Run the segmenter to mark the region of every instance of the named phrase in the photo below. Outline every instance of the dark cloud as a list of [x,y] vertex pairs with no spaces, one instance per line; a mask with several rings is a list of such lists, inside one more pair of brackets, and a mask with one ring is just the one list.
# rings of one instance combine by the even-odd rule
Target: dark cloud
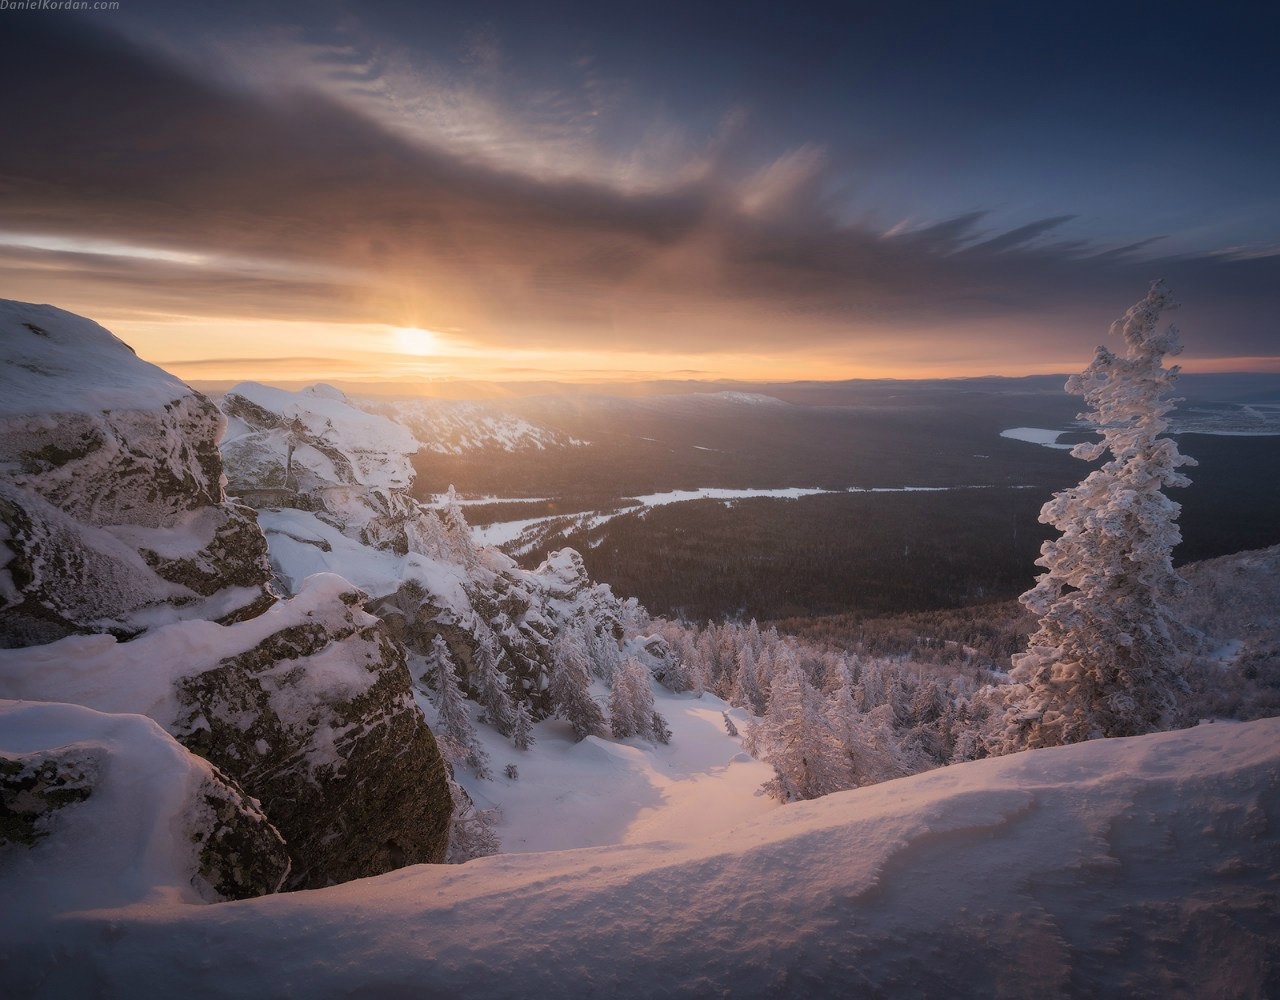
[[[1021,356],[1080,354],[1155,276],[1166,277],[1189,306],[1185,317],[1213,325],[1212,345],[1195,353],[1248,356],[1277,354],[1274,318],[1280,281],[1280,255],[1243,260],[1224,255],[1151,258],[1152,237],[1114,248],[1064,235],[1074,217],[1060,213],[1010,228],[990,225],[991,213],[978,210],[887,237],[869,224],[843,223],[827,200],[836,169],[812,156],[785,158],[754,183],[728,150],[703,174],[660,191],[628,192],[607,183],[544,179],[408,142],[333,100],[302,92],[265,96],[199,79],[156,54],[82,25],[14,18],[0,42],[0,229],[96,239],[205,255],[199,264],[118,255],[0,247],[0,280],[17,293],[82,309],[389,323],[454,323],[479,343],[686,352],[759,351],[803,344],[855,351],[861,340],[887,336],[922,350],[948,325],[978,338],[985,323],[1003,333],[1022,323]],[[331,55],[334,71],[363,79],[361,66]]]

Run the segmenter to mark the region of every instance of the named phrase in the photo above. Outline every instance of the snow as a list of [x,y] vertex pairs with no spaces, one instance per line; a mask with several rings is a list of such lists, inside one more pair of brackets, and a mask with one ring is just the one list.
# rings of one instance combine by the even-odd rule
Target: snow
[[751,498],[798,499],[802,497],[835,492],[844,492],[811,487],[792,487],[777,489],[744,489],[702,488],[691,490],[678,490],[636,497],[642,507],[656,507],[675,503],[706,499],[721,500],[734,500]]
[[190,882],[196,859],[191,841],[183,835],[183,824],[191,821],[199,787],[214,774],[211,764],[187,752],[153,720],[134,714],[105,714],[77,705],[0,701],[0,753],[11,759],[44,758],[51,752],[89,772],[92,790],[87,799],[54,811],[50,833],[30,848],[3,852],[0,906],[6,923],[50,921],[60,914],[136,904],[189,904],[203,901]]
[[1060,431],[1048,429],[1025,427],[1018,427],[1000,431],[1001,437],[1060,450],[1070,450],[1074,445],[1058,443],[1058,438],[1068,431]]
[[[589,737],[575,744],[568,722],[552,719],[534,724],[535,743],[529,752],[518,751],[489,725],[475,725],[476,733],[490,759],[494,780],[477,780],[461,766],[455,774],[480,808],[499,807],[501,817],[495,829],[505,853],[553,851],[658,840],[692,842],[714,835],[717,831],[775,810],[778,803],[754,792],[772,776],[772,769],[743,752],[740,737],[727,736],[721,713],[727,709],[743,730],[748,716],[708,693],[699,698],[655,688],[655,708],[666,718],[673,735],[671,745],[655,745],[634,737],[622,741]],[[598,702],[608,703],[608,690],[597,681],[591,691]],[[508,762],[517,765],[520,777],[515,782],[502,776]],[[435,722],[435,711],[422,695],[419,699],[430,724]],[[475,718],[477,706],[470,701],[465,705]]]
[[[558,521],[572,521],[574,526],[584,523],[585,519],[602,516],[589,512],[581,515],[553,515],[503,522],[498,522],[481,526],[472,526],[472,535],[477,544],[488,546],[501,546],[514,542],[528,529],[538,525]],[[632,506],[616,513],[634,512],[640,508]],[[606,521],[616,514],[603,517]]]
[[97,414],[105,410],[157,410],[173,400],[192,395],[192,390],[169,373],[138,358],[131,348],[95,322],[54,307],[0,299],[0,419],[70,413]]
[[371,411],[383,413],[411,429],[426,450],[442,454],[457,454],[493,448],[508,452],[584,446],[588,443],[506,412],[491,404],[468,401],[432,400],[366,403]]
[[[469,506],[501,504],[538,503],[551,501],[555,498],[547,497],[502,497],[491,495],[486,495],[467,498],[454,497],[451,502],[459,506]],[[425,505],[429,507],[443,507],[448,501],[448,494],[432,494]]]
[[[173,723],[178,713],[175,682],[211,668],[223,659],[250,650],[272,635],[294,625],[332,615],[335,609],[346,609],[340,596],[353,590],[348,580],[333,574],[317,574],[303,582],[296,597],[279,603],[255,618],[228,626],[202,620],[183,621],[156,628],[125,644],[108,634],[74,635],[46,645],[0,650],[0,699],[73,702],[102,712],[146,715],[165,726]],[[331,689],[349,691],[367,689],[373,678],[358,665],[346,667],[348,673],[339,676],[329,656],[342,655],[334,650],[325,650],[305,662]],[[359,623],[372,623],[373,617],[355,609],[351,611]]]
[[[341,391],[324,384],[293,392],[247,381],[234,387],[227,395],[239,396],[289,421],[299,419],[312,437],[340,450],[350,460],[357,484],[373,488],[408,488],[415,475],[409,458],[419,450],[419,444],[408,428],[383,416],[365,411],[351,404]],[[329,458],[317,449],[301,443],[294,454],[294,461],[311,470],[324,481],[335,484],[343,481]],[[236,440],[248,429],[238,422],[229,428],[224,446]],[[273,439],[273,435],[263,435],[263,448]],[[277,441],[273,446],[282,451],[283,445]]]
[[444,563],[414,552],[402,556],[386,549],[377,549],[345,535],[338,528],[309,512],[288,508],[258,511],[259,523],[268,540],[272,565],[290,592],[297,593],[307,579],[316,573],[338,573],[372,597],[382,597],[394,592],[407,580],[416,580],[440,597],[459,593],[467,577],[465,568],[453,563]]
[[694,401],[712,401],[732,404],[754,406],[788,406],[783,400],[766,394],[735,391],[722,391],[711,393],[696,393],[684,395],[682,398]]
[[[481,1000],[500,997],[913,995],[1265,995],[1274,990],[1277,931],[1277,775],[1280,771],[1280,720],[1271,719],[1044,750],[964,764],[715,824],[712,798],[703,813],[715,835],[674,837],[671,823],[625,825],[631,839],[609,846],[494,856],[458,866],[422,866],[319,890],[199,907],[166,899],[85,909],[69,906],[51,921],[7,905],[0,909],[0,943],[10,995],[215,996],[463,995]],[[43,893],[92,874],[83,857],[75,869],[53,869]]]

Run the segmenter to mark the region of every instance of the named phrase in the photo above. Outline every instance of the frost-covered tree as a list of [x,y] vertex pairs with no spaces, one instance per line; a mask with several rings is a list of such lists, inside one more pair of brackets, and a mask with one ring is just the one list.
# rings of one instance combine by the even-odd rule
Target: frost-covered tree
[[610,702],[610,722],[612,734],[618,739],[636,735],[649,740],[665,743],[670,741],[670,733],[665,720],[654,708],[651,676],[649,670],[635,657],[627,657],[615,676]]
[[474,858],[497,854],[500,850],[500,842],[493,828],[497,818],[497,809],[477,809],[472,799],[460,785],[449,778],[448,785],[453,804],[446,858],[446,863],[463,863]]
[[442,638],[438,635],[433,638],[430,673],[434,682],[437,717],[435,735],[443,756],[453,765],[470,767],[479,778],[490,779],[489,756],[479,742],[465,706],[465,700],[460,688],[449,651]]
[[670,744],[673,735],[665,718],[656,710],[651,714],[650,721],[650,734],[653,741],[665,745]]
[[602,626],[588,613],[582,623],[581,633],[593,672],[599,678],[611,684],[621,660],[621,653],[617,642],[607,626]]
[[776,776],[763,786],[765,791],[782,802],[810,799],[853,786],[853,779],[845,753],[825,716],[822,698],[805,677],[798,665],[794,663],[773,678],[766,715],[749,724],[743,746],[752,754],[773,766]]
[[756,654],[750,645],[744,645],[739,651],[736,662],[736,672],[732,689],[728,700],[734,705],[747,708],[751,712],[758,714],[764,712],[765,700],[758,683]]
[[440,518],[444,531],[444,536],[454,560],[468,566],[474,565],[478,558],[478,552],[469,526],[462,511],[454,486],[451,483],[444,497]]
[[900,747],[892,725],[892,709],[886,704],[865,713],[857,709],[854,696],[855,683],[847,663],[838,666],[839,682],[828,698],[825,712],[829,728],[843,750],[850,787],[873,784],[906,774],[909,770],[900,758]]
[[476,630],[477,644],[474,655],[473,671],[470,681],[479,702],[484,708],[489,722],[505,736],[511,734],[515,719],[515,707],[512,701],[507,679],[500,667],[501,647],[493,631],[481,622],[477,622]]
[[687,660],[681,653],[679,649],[668,644],[664,651],[659,647],[659,652],[665,654],[660,673],[656,675],[663,686],[676,693],[692,691],[699,697],[702,693],[702,682],[700,665],[697,660]]
[[620,620],[626,636],[637,636],[643,634],[648,628],[652,619],[647,611],[637,598],[631,596],[621,603]]
[[580,631],[573,627],[566,627],[552,644],[552,669],[548,693],[557,717],[568,720],[577,741],[590,735],[603,736],[607,733],[602,709],[590,693],[591,677],[591,666]]
[[528,751],[536,741],[532,729],[532,718],[526,701],[520,700],[516,704],[512,733],[512,738],[515,748],[522,751]]
[[1090,462],[1110,452],[1110,459],[1075,487],[1056,494],[1043,508],[1039,519],[1061,531],[1061,537],[1044,543],[1038,564],[1047,570],[1020,600],[1041,618],[1026,652],[1015,657],[1007,731],[999,750],[1051,746],[1100,737],[1128,736],[1165,728],[1176,721],[1179,685],[1170,598],[1185,585],[1172,566],[1171,551],[1181,538],[1176,522],[1181,507],[1164,495],[1163,489],[1190,483],[1178,468],[1196,463],[1179,452],[1173,440],[1162,436],[1176,400],[1169,398],[1179,367],[1164,368],[1165,357],[1181,351],[1175,327],[1157,330],[1161,313],[1172,306],[1169,293],[1156,281],[1145,298],[1112,325],[1112,335],[1122,335],[1128,348],[1122,357],[1101,346],[1087,369],[1067,382],[1067,391],[1084,396],[1089,410],[1080,416],[1096,427],[1102,441],[1077,445],[1071,454]]

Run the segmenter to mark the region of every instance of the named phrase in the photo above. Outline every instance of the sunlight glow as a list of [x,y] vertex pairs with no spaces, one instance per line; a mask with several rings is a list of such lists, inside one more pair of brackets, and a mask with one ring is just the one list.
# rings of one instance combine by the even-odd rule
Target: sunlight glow
[[421,356],[437,353],[439,346],[439,334],[432,331],[415,327],[399,327],[394,329],[397,347],[400,353]]

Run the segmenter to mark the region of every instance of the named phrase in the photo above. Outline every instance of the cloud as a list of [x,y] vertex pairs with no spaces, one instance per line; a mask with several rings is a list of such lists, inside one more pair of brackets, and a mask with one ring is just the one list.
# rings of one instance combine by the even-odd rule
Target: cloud
[[[1280,257],[1268,255],[1153,257],[1151,239],[1109,249],[1071,236],[1072,215],[1060,212],[1013,228],[990,228],[981,210],[886,235],[869,225],[845,222],[831,200],[838,165],[817,145],[800,145],[754,161],[740,122],[694,143],[659,127],[654,158],[596,141],[590,112],[607,108],[608,97],[542,93],[512,105],[502,90],[437,76],[392,54],[313,46],[307,63],[273,66],[271,86],[232,88],[210,74],[202,78],[122,39],[27,18],[10,30],[11,52],[0,61],[0,92],[31,97],[0,103],[0,214],[8,231],[40,235],[42,247],[0,247],[0,277],[9,288],[93,313],[261,317],[452,328],[477,346],[713,354],[807,349],[845,357],[978,355],[1082,356],[1154,276],[1165,276],[1189,306],[1185,317],[1213,326],[1212,351],[1237,356],[1272,355]],[[502,55],[477,51],[478,66],[490,76],[504,73]],[[104,253],[103,242],[154,251],[129,255]]]

